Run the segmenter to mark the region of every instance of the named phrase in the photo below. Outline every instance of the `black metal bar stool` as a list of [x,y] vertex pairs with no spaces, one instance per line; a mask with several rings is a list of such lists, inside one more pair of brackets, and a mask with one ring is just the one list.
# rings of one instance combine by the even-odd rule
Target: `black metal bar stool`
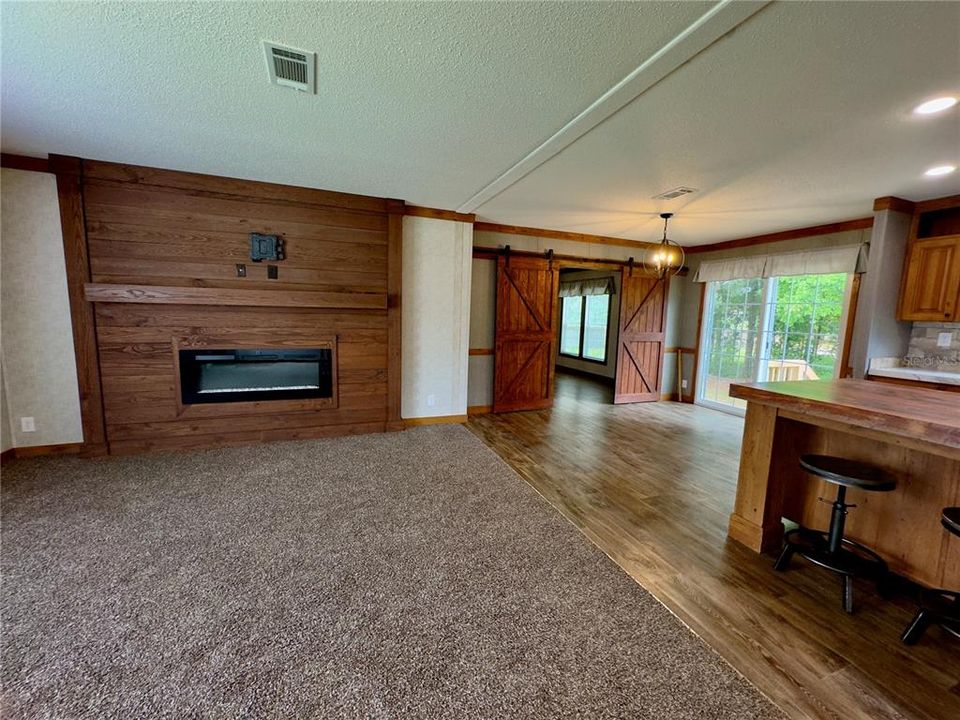
[[874,581],[881,596],[885,596],[889,573],[886,562],[874,551],[859,543],[843,538],[847,509],[855,506],[845,502],[847,487],[884,492],[894,490],[898,481],[894,476],[874,466],[843,458],[820,455],[803,455],[800,459],[801,468],[838,486],[837,495],[832,505],[832,514],[829,530],[824,532],[801,527],[785,533],[783,550],[774,567],[778,572],[786,569],[794,553],[819,566],[841,575],[843,606],[847,613],[853,613],[853,577],[864,577]]
[[[941,589],[924,590],[921,595],[920,606],[916,615],[901,637],[902,642],[909,645],[916,643],[931,624],[937,624],[954,636],[960,638],[960,591]],[[952,534],[960,536],[960,507],[952,507],[942,510],[941,523]]]

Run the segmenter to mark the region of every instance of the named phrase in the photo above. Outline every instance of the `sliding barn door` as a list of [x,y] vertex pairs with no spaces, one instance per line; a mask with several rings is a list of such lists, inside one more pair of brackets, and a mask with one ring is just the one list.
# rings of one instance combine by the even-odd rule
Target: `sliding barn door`
[[620,301],[620,323],[618,343],[617,369],[614,402],[618,404],[623,403],[655,401],[660,399],[665,330],[665,314],[667,281],[645,275],[642,270],[634,268],[624,268]]
[[558,272],[546,259],[525,257],[498,257],[493,412],[541,409],[552,406],[556,333],[554,323],[558,289]]

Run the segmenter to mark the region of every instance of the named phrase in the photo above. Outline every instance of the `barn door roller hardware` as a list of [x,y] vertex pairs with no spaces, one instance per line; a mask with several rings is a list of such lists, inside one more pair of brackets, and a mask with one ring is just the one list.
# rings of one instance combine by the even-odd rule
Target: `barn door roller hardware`
[[552,248],[545,251],[545,256],[548,262],[548,266],[551,271],[553,267],[554,250]]
[[511,248],[508,243],[502,250],[502,254],[504,258],[505,266],[509,268]]
[[632,256],[628,259],[627,263],[628,271],[628,276],[632,278],[634,263],[634,259]]

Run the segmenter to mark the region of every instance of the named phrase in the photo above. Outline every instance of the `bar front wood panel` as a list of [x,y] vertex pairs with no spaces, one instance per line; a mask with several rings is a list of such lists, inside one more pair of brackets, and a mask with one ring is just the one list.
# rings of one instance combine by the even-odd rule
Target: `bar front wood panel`
[[[400,333],[394,310],[400,306],[398,269],[401,234],[393,215],[402,218],[403,203],[384,199],[84,160],[81,173],[86,243],[90,271],[84,298],[94,309],[106,439],[111,453],[208,447],[384,430],[395,426],[392,408],[399,403],[399,374],[389,358],[399,358]],[[285,401],[184,406],[180,403],[175,351],[178,346],[235,347],[311,347],[336,342],[336,402]],[[257,263],[249,261],[249,233],[280,234],[285,242],[285,260]],[[269,279],[266,266],[277,266],[278,278]],[[245,276],[239,276],[237,264],[245,265]]]
[[898,488],[888,494],[848,489],[848,500],[857,505],[847,517],[846,535],[879,551],[894,571],[928,586],[960,587],[960,548],[938,522],[942,508],[960,504],[960,448],[955,430],[960,426],[960,415],[954,394],[881,385],[866,381],[844,380],[800,383],[774,383],[735,387],[730,394],[748,400],[736,501],[728,532],[730,537],[758,551],[775,551],[780,547],[783,517],[811,528],[827,529],[830,519],[829,499],[836,495],[836,487],[799,469],[798,458],[805,453],[831,454],[877,465],[898,476]]

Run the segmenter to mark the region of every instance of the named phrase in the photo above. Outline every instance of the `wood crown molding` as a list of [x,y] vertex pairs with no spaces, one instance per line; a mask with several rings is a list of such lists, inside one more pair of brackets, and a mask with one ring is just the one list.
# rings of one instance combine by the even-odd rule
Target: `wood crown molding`
[[48,159],[5,153],[0,153],[0,167],[4,168],[47,173],[51,172]]
[[699,246],[685,247],[684,250],[687,255],[751,246],[795,239],[871,228],[873,224],[873,217],[866,217],[857,219],[772,233],[742,238]]
[[476,219],[476,215],[471,213],[461,213],[453,211],[427,207],[412,205],[406,205],[405,210],[406,215],[470,223],[475,223]]
[[596,235],[521,226],[509,225],[478,221],[474,225],[474,232],[492,232],[571,241],[598,244],[619,246],[636,248],[641,250],[652,246],[652,243],[616,237]]
[[960,195],[953,195],[919,202],[915,204],[917,212],[921,213],[957,207],[960,207]]
[[891,210],[908,214],[913,214],[915,207],[915,203],[895,196],[887,196],[874,199],[873,209],[875,213],[885,210]]

